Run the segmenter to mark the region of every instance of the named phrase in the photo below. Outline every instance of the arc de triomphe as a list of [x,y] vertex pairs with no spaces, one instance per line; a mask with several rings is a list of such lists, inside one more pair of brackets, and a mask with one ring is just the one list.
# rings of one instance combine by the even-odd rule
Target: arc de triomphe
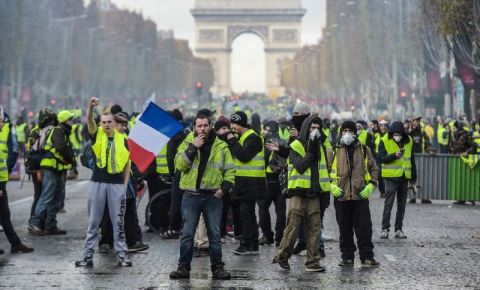
[[281,63],[287,58],[292,58],[301,46],[301,22],[306,10],[302,8],[301,0],[196,0],[194,9],[190,10],[195,19],[196,31],[196,56],[211,60],[215,73],[215,82],[212,92],[219,95],[228,95],[232,92],[231,83],[231,47],[234,40],[243,33],[253,33],[259,36],[265,44],[266,62],[266,92],[269,96],[282,94],[281,79]]

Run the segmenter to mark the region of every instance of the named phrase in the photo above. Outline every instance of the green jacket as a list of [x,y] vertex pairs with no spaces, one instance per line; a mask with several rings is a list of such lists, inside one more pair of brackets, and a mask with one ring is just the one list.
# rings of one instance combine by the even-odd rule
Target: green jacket
[[175,158],[175,165],[178,171],[181,172],[180,187],[183,190],[195,191],[200,190],[208,190],[215,191],[221,188],[224,181],[234,184],[235,178],[235,174],[234,161],[232,155],[225,142],[216,137],[212,146],[208,162],[201,180],[200,188],[196,189],[196,184],[198,173],[198,169],[200,162],[199,152],[197,152],[193,161],[188,158],[186,153],[193,139],[187,137],[183,143],[179,146],[178,152]]

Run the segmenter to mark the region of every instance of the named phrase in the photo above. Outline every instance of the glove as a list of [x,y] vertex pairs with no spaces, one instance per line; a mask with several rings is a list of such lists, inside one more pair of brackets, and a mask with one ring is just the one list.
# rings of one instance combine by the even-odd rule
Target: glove
[[331,183],[331,188],[330,186],[331,191],[334,196],[335,197],[339,198],[340,197],[344,194],[342,189],[335,184]]
[[362,191],[361,191],[359,195],[364,199],[368,199],[373,192],[375,188],[375,187],[372,183],[368,183]]

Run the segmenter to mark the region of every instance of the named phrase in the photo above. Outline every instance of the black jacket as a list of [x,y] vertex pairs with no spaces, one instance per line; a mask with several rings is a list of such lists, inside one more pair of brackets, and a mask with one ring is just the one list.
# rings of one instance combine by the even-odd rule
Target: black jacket
[[177,153],[178,148],[188,134],[188,131],[184,130],[183,130],[179,132],[167,143],[167,162],[170,174],[174,175],[175,169],[175,157]]
[[76,165],[76,162],[73,148],[72,148],[69,137],[71,132],[71,127],[64,124],[60,124],[59,126],[54,128],[52,135],[52,140],[53,146],[56,150],[64,159],[68,164]]
[[[232,192],[232,200],[247,200],[252,201],[266,197],[267,186],[266,183],[266,178],[250,177],[241,177],[237,176],[235,179],[235,183]],[[234,158],[239,160],[242,162],[247,162],[254,158],[263,148],[263,143],[260,137],[256,134],[252,134],[246,138],[242,146],[235,137],[227,141],[230,150]]]

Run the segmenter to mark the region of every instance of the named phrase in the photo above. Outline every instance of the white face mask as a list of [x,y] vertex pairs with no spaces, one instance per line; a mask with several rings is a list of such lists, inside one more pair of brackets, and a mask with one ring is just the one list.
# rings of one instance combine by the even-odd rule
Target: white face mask
[[398,136],[393,136],[394,139],[397,143],[401,141],[402,140],[402,136],[400,136],[396,135]]
[[341,142],[346,145],[348,146],[349,145],[353,143],[355,139],[352,133],[345,133],[341,138]]

